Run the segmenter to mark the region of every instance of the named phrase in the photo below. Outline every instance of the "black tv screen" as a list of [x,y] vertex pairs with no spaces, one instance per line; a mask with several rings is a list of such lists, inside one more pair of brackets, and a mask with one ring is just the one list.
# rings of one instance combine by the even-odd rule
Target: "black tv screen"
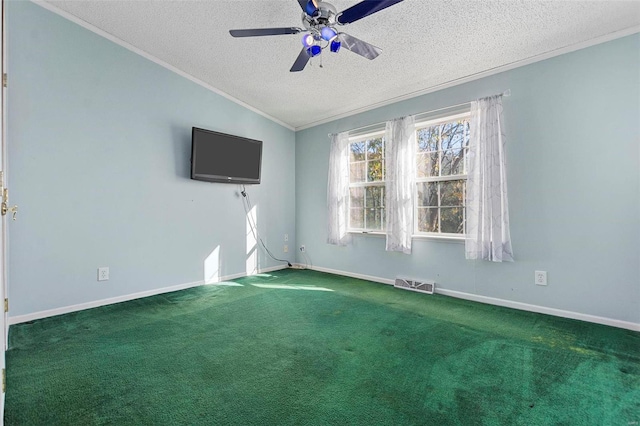
[[259,184],[261,176],[262,141],[245,138],[193,127],[192,134],[191,179],[204,181],[245,184]]

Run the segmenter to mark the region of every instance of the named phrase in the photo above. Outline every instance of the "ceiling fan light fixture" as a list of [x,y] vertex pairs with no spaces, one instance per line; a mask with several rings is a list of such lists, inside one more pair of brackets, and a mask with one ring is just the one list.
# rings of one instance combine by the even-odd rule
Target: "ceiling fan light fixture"
[[311,47],[314,43],[314,38],[310,33],[303,35],[302,39],[302,43],[305,48],[307,48]]
[[320,46],[316,45],[312,45],[314,46],[310,46],[307,50],[307,54],[308,53],[310,57],[314,57],[320,54],[322,50]]
[[321,36],[324,40],[329,41],[331,41],[337,36],[337,32],[333,29],[330,27],[326,26],[321,28]]
[[320,55],[325,48],[330,48],[331,52],[338,53],[344,41],[346,49],[367,59],[372,60],[381,54],[381,49],[345,33],[338,33],[336,29],[338,25],[344,25],[352,23],[403,1],[404,0],[361,0],[356,4],[340,12],[326,0],[298,0],[298,4],[302,10],[302,27],[284,27],[229,30],[231,37],[253,37],[294,34],[303,34],[301,41],[303,46],[289,72],[298,72],[303,70],[312,57]]

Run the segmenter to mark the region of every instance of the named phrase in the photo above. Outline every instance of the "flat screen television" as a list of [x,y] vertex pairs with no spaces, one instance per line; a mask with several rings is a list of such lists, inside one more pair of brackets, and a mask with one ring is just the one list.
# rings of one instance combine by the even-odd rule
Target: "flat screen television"
[[260,184],[261,174],[262,141],[245,138],[192,127],[191,179],[204,181],[243,184]]

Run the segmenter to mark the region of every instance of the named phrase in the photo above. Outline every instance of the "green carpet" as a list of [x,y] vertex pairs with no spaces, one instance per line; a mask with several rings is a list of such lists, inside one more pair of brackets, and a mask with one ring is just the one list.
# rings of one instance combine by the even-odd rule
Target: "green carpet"
[[6,425],[110,424],[117,425],[374,425],[631,425],[640,423],[640,333],[438,296],[403,291],[385,285],[310,271],[287,270],[236,280],[239,286],[205,286],[11,326],[7,362]]

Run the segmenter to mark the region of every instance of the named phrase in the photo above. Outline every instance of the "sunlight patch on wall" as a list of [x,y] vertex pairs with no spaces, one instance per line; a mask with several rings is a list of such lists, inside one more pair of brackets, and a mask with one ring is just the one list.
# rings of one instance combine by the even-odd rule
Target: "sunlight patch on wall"
[[257,228],[257,205],[251,209],[247,215],[246,220],[246,245],[247,249],[246,253],[249,254],[257,247],[257,242],[256,233],[252,229],[252,224]]
[[214,283],[220,281],[220,246],[218,245],[207,257],[204,262],[204,280],[205,284],[209,284]]
[[246,219],[246,251],[247,255],[246,262],[246,275],[252,275],[258,273],[257,228],[257,204],[248,212]]
[[254,275],[258,272],[257,251],[256,249],[249,254],[247,255],[246,264],[246,274],[249,275]]

